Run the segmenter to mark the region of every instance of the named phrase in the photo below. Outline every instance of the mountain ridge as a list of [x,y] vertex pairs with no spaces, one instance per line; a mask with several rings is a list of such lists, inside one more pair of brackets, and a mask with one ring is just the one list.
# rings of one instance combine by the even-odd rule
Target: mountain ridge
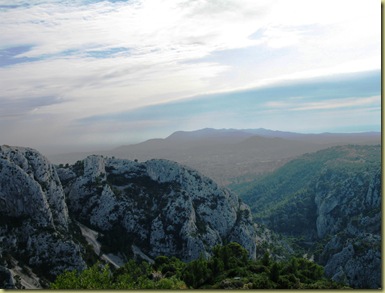
[[[224,129],[206,128],[190,131],[176,131],[164,138],[155,138],[155,140],[165,141],[176,140],[182,138],[191,140],[196,139],[210,138],[210,136],[214,137],[222,135],[223,136],[238,135],[247,138],[254,135],[257,135],[265,137],[278,137],[283,138],[304,139],[317,138],[324,139],[325,137],[329,139],[334,138],[357,138],[362,137],[372,139],[379,136],[382,132],[370,131],[364,132],[342,133],[341,132],[335,133],[331,132],[313,133],[302,133],[286,131],[274,130],[264,128],[248,129],[222,128]],[[153,140],[151,139],[135,144],[129,144],[120,146],[112,150],[115,150],[120,148],[144,143]],[[331,143],[344,143],[337,140]],[[316,140],[318,144],[321,140]]]
[[[125,159],[144,161],[155,158],[172,160],[200,171],[206,176],[210,177],[220,184],[225,186],[235,181],[246,180],[273,170],[299,155],[312,152],[335,145],[352,144],[381,144],[381,133],[313,134],[305,134],[268,130],[263,128],[238,130],[234,129],[220,129],[206,128],[195,131],[177,131],[165,138],[150,139],[140,143],[122,146],[108,151],[93,152],[97,154]],[[49,156],[55,164],[72,162],[73,163],[92,153],[79,153],[67,155]],[[244,142],[249,140],[248,145]],[[262,146],[262,141],[266,142]]]
[[[17,288],[44,288],[55,276],[69,270],[83,270],[86,266],[86,262],[104,259],[116,266],[121,265],[130,258],[155,259],[158,255],[175,256],[187,261],[210,255],[214,246],[236,241],[246,248],[250,258],[256,259],[255,229],[249,208],[232,192],[219,186],[211,179],[203,176],[195,170],[167,160],[152,160],[142,163],[93,155],[70,166],[59,168],[53,165],[37,151],[29,148],[1,146],[0,151],[0,249],[0,275],[7,278],[5,286],[14,286],[7,281],[12,276],[21,282]],[[87,240],[94,240],[93,245],[87,245]],[[98,239],[86,236],[99,235]],[[102,245],[97,250],[97,241]]]

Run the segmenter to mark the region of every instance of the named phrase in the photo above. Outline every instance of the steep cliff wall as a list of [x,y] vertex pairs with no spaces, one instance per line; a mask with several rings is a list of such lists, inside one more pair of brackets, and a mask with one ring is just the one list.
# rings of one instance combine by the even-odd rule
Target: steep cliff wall
[[73,242],[69,235],[69,216],[62,187],[54,167],[40,154],[34,150],[27,148],[0,146],[0,233],[1,259],[4,265],[11,269],[13,265],[11,259],[16,259],[20,265],[29,266],[49,277],[70,269],[81,269],[86,267],[81,255],[81,247]]
[[363,172],[352,174],[348,172],[342,172],[325,170],[317,182],[315,197],[317,208],[317,233],[325,245],[319,257],[320,261],[325,267],[325,273],[334,280],[348,283],[359,288],[379,288],[381,284],[381,171],[380,169],[372,176],[368,173]]
[[[231,241],[237,241],[249,251],[251,257],[255,257],[255,234],[249,208],[239,200],[239,198],[228,190],[220,188],[216,183],[193,170],[167,160],[151,160],[144,163],[98,156],[89,156],[85,160],[67,168],[62,168],[58,171],[68,197],[68,204],[71,213],[81,222],[104,234],[101,240],[104,250],[125,250],[126,255],[130,255],[134,244],[150,257],[161,255],[176,256],[184,260],[193,260],[201,254],[209,254],[213,246]],[[119,240],[114,240],[119,234]]]
[[381,146],[364,146],[350,145],[326,149],[312,154],[307,154],[290,162],[273,173],[258,181],[241,195],[245,202],[251,205],[255,220],[264,224],[272,230],[297,239],[297,244],[308,254],[313,254],[316,261],[325,267],[325,274],[334,280],[344,282],[355,288],[377,288],[381,286]]

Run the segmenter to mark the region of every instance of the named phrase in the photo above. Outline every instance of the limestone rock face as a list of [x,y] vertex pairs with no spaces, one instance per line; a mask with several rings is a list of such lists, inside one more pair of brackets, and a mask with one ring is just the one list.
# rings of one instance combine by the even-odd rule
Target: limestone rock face
[[[98,156],[89,156],[82,163],[78,163],[66,169],[57,170],[61,178],[67,195],[70,212],[81,222],[104,234],[101,242],[105,249],[120,249],[129,247],[128,255],[132,246],[138,246],[143,253],[153,258],[159,255],[175,256],[185,260],[191,260],[197,258],[201,254],[209,254],[214,245],[232,241],[238,242],[248,250],[251,258],[255,258],[255,233],[249,208],[239,200],[237,196],[226,189],[221,188],[210,179],[203,176],[196,171],[167,160],[151,160],[144,163]],[[118,236],[119,241],[111,241]]]
[[[340,172],[325,170],[318,180],[315,191],[315,202],[317,206],[317,232],[320,239],[329,239],[326,243],[320,256],[320,261],[325,267],[325,274],[336,281],[345,282],[356,288],[381,288],[381,179],[381,170],[377,171],[374,176],[367,172],[361,172],[353,175],[346,172]],[[322,188],[327,184],[328,188]]]
[[4,215],[15,217],[34,217],[37,224],[43,227],[53,226],[62,231],[68,230],[68,211],[64,199],[64,195],[61,183],[53,166],[49,163],[47,159],[32,149],[2,146],[0,148],[0,200],[3,204],[0,205],[0,212]]
[[[325,235],[335,233],[345,227],[346,223],[342,220],[350,217],[360,215],[364,211],[371,209],[380,207],[380,194],[379,189],[380,185],[379,177],[381,172],[377,172],[373,179],[368,178],[371,175],[365,173],[352,175],[346,172],[340,172],[325,170],[316,183],[315,198],[315,202],[317,206],[317,229],[318,237],[322,239]],[[329,188],[323,188],[326,184]]]
[[241,193],[242,198],[248,203],[255,214],[254,218],[256,222],[260,221],[273,231],[298,240],[298,244],[312,258],[318,263],[325,267],[326,276],[355,288],[377,288],[381,286],[381,224],[382,220],[381,201],[381,145],[347,145],[334,147],[304,155],[288,163],[273,173],[255,182],[251,188]]
[[50,277],[69,269],[84,269],[85,264],[81,256],[81,247],[73,242],[69,235],[69,220],[68,209],[65,202],[65,197],[60,180],[53,165],[50,164],[46,158],[33,149],[16,147],[0,146],[0,245],[2,249],[2,255],[10,254],[24,264],[45,272]]

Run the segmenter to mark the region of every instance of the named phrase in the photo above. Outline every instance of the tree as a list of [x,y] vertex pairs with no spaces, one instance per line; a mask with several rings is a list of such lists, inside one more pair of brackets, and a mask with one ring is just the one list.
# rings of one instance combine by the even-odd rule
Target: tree
[[273,282],[277,283],[279,278],[280,272],[279,266],[275,261],[271,267],[270,274],[270,278]]
[[55,282],[51,283],[50,288],[53,289],[108,289],[112,287],[112,275],[108,265],[104,266],[97,262],[96,264],[89,268],[84,270],[80,273],[73,271],[66,272],[58,276]]
[[208,263],[206,259],[201,255],[199,258],[187,264],[185,269],[182,273],[182,278],[187,285],[188,286],[194,288],[198,288],[202,285],[209,279],[211,275],[211,271],[208,265]]
[[268,252],[266,251],[263,256],[262,260],[262,264],[267,267],[271,266],[270,265],[270,257]]

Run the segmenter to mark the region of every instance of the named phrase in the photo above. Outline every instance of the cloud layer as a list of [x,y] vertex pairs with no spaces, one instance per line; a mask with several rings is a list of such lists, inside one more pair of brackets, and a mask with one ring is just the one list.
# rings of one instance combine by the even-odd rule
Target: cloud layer
[[[55,0],[11,1],[3,0],[0,4],[0,77],[2,88],[0,95],[0,131],[1,143],[16,144],[48,144],[52,142],[51,134],[62,138],[55,140],[58,144],[75,140],[80,144],[103,143],[103,136],[111,134],[110,128],[97,122],[79,125],[78,121],[91,121],[88,117],[116,117],[123,113],[132,113],[133,117],[143,109],[155,109],[160,112],[171,105],[195,100],[196,114],[184,127],[198,128],[197,120],[212,123],[214,116],[238,117],[238,113],[220,106],[222,98],[215,99],[217,105],[210,105],[209,94],[230,92],[293,80],[336,74],[380,69],[381,51],[380,3],[376,1],[324,1],[184,0],[163,0],[97,1],[83,0],[61,1]],[[270,112],[285,106],[289,111],[310,110],[330,110],[360,103],[353,92],[349,98],[341,101],[337,95],[332,104],[341,106],[330,106],[321,94],[315,101],[292,102],[279,97],[272,97],[270,101],[259,97],[244,102],[245,111],[258,105],[271,106]],[[155,127],[153,117],[142,116],[129,125],[125,122],[114,126],[114,143],[145,138],[159,130],[168,131],[174,118],[161,115]],[[379,92],[365,96],[364,105],[376,103]],[[199,111],[208,105],[228,112],[218,113]],[[285,124],[273,115],[264,121],[274,121],[275,128]],[[217,127],[227,127],[218,119]],[[240,127],[247,127],[243,121],[238,123]],[[193,112],[183,114],[194,116]],[[131,137],[126,135],[129,128]]]
[[[315,132],[330,131],[334,129],[342,129],[353,122],[345,120],[350,117],[355,119],[357,131],[361,131],[360,125],[371,125],[369,130],[379,130],[381,103],[380,91],[381,75],[380,71],[373,71],[363,73],[336,75],[326,78],[316,78],[293,81],[245,90],[199,96],[188,99],[157,105],[142,107],[137,109],[110,114],[96,115],[81,119],[77,121],[79,126],[86,126],[95,125],[113,128],[113,125],[131,125],[136,124],[153,129],[166,128],[170,131],[174,131],[182,126],[191,130],[207,126],[220,128],[243,127],[272,127],[283,130],[311,131]],[[115,136],[110,132],[110,140]],[[318,122],[323,119],[322,123]]]

